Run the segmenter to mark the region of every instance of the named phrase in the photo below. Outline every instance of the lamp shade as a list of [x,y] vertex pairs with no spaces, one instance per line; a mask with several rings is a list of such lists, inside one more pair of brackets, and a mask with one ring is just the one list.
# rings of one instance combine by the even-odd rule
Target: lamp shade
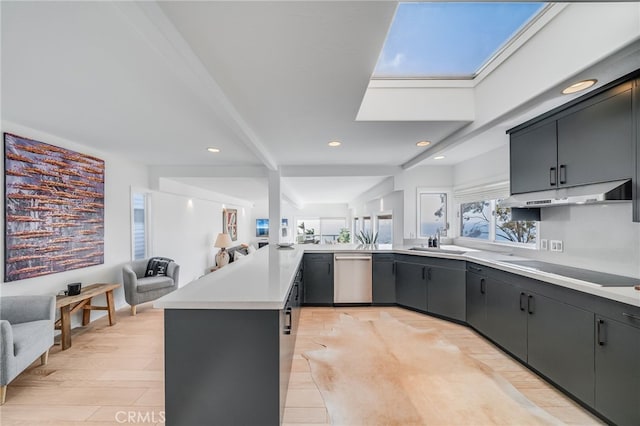
[[232,246],[232,241],[230,237],[227,233],[219,233],[214,244],[214,247],[221,248],[226,248]]

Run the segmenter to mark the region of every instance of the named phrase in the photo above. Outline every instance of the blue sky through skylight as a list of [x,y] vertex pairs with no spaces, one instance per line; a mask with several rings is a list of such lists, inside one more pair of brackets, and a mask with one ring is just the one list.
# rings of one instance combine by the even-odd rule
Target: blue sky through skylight
[[525,24],[544,7],[544,3],[400,3],[374,72],[373,78],[396,77],[472,77],[487,60],[495,53]]

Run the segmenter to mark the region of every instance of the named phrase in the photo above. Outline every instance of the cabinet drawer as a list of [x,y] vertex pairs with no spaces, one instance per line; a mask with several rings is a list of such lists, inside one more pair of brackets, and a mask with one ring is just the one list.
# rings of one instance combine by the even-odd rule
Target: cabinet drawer
[[304,260],[307,261],[329,261],[333,258],[333,254],[331,253],[305,253],[304,256]]
[[373,256],[373,260],[376,261],[394,261],[396,256],[392,253],[374,253]]

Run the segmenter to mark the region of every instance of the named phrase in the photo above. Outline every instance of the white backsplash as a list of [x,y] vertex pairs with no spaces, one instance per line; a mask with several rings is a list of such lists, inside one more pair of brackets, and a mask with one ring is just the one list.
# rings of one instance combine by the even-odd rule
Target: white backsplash
[[581,205],[545,208],[542,209],[539,239],[562,240],[564,244],[564,252],[557,252],[520,249],[515,249],[513,254],[550,262],[628,276],[640,277],[640,223],[632,223],[632,204],[628,202],[598,205]]
[[555,252],[478,242],[468,239],[454,239],[457,245],[504,253],[510,253],[516,256],[609,273],[640,278],[640,223],[632,223],[632,206],[630,202],[608,204],[563,206],[543,208],[541,212],[541,218],[539,239],[562,240],[564,247],[563,252]]

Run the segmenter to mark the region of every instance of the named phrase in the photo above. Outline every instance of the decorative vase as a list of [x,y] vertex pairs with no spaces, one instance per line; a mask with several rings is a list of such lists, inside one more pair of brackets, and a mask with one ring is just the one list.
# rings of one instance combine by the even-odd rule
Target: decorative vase
[[227,265],[229,262],[229,254],[223,247],[217,254],[215,257],[217,267],[221,267]]

